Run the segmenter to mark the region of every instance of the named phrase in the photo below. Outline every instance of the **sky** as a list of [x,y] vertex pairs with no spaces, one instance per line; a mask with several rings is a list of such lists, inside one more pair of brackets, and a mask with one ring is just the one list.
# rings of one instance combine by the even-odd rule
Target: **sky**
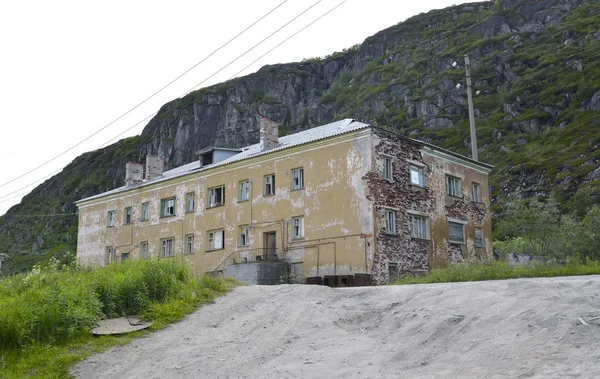
[[[212,1],[173,0],[160,2],[153,0],[107,0],[100,2],[73,0],[0,1],[0,159],[4,160],[0,177],[0,215],[19,202],[23,196],[84,152],[97,149],[126,137],[140,134],[148,120],[140,122],[153,114],[165,103],[195,89],[226,81],[263,54],[340,3],[339,7],[237,75],[242,76],[255,72],[264,65],[300,61],[304,58],[324,56],[351,46],[382,30],[417,14],[462,3],[456,0],[423,0],[419,1],[381,0],[263,0],[259,1],[229,0]],[[277,9],[236,39],[140,106],[136,106],[199,62],[281,3]],[[313,7],[241,58],[213,76],[219,70],[315,3]]]

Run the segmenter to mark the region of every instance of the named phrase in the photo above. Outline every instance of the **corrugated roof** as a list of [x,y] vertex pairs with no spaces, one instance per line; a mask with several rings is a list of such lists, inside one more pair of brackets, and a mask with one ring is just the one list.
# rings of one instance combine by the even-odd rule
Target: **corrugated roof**
[[[145,181],[139,184],[128,187],[124,186],[93,196],[77,201],[79,203],[115,194],[129,190],[157,183],[178,177],[202,171],[236,162],[253,157],[260,156],[285,149],[324,139],[362,129],[373,126],[351,119],[345,119],[324,125],[293,134],[285,136],[279,138],[279,146],[275,148],[265,151],[260,151],[260,144],[256,144],[241,148],[241,152],[233,156],[222,161],[201,167],[198,160],[164,172],[162,176],[151,180]],[[440,150],[483,166],[491,168],[492,166],[479,162],[426,142],[403,137],[408,140],[418,144],[428,146]]]

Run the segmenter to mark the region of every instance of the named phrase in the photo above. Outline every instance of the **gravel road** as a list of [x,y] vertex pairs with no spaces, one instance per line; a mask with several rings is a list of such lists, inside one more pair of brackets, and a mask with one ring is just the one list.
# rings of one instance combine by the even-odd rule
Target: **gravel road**
[[80,363],[71,370],[79,378],[450,378],[600,378],[600,276],[588,276],[442,284],[331,289],[327,287],[295,285],[239,287],[213,304],[203,307],[177,324],[120,348],[114,348]]

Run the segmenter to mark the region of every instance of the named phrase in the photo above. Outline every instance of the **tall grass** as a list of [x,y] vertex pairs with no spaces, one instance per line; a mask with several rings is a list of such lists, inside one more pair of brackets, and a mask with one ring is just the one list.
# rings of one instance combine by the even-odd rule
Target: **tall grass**
[[[49,370],[49,377],[61,377],[67,374],[68,364],[79,357],[90,353],[87,345],[98,343],[89,339],[89,332],[101,319],[130,315],[139,315],[143,318],[154,321],[154,329],[160,328],[166,324],[177,320],[195,309],[198,304],[212,301],[233,286],[233,282],[209,277],[196,278],[187,265],[170,260],[149,260],[145,261],[130,261],[95,270],[69,267],[59,271],[53,266],[42,268],[36,267],[29,274],[13,276],[0,280],[0,377],[45,377],[39,373]],[[80,346],[81,354],[72,354],[73,346]],[[61,373],[56,373],[53,367]]]
[[508,265],[503,261],[494,261],[487,263],[481,263],[477,262],[450,264],[446,268],[440,269],[435,269],[426,275],[418,277],[407,277],[393,282],[394,285],[407,284],[439,283],[452,282],[462,282],[507,279],[522,278],[587,275],[600,274],[600,262],[588,260],[584,262],[578,259],[569,259],[564,265],[558,264],[537,264],[530,266],[526,265],[518,266]]

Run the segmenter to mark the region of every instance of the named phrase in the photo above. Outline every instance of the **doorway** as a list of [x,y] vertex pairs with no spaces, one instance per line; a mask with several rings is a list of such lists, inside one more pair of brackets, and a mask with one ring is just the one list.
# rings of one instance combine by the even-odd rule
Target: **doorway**
[[276,232],[265,232],[264,235],[264,239],[263,243],[265,259],[268,260],[273,260],[277,259],[276,248]]

